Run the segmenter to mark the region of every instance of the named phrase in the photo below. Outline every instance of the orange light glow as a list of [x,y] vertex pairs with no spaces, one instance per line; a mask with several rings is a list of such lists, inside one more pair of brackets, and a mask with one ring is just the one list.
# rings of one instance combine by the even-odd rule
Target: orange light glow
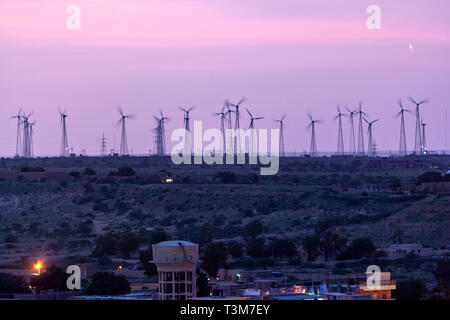
[[40,270],[42,267],[43,266],[41,262],[40,261],[36,261],[38,262],[34,265],[34,269],[36,269],[40,275]]

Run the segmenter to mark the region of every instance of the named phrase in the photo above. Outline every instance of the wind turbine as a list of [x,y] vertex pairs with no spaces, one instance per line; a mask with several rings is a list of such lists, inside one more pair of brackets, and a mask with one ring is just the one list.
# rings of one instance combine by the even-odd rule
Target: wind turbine
[[11,117],[11,119],[17,119],[16,145],[16,148],[15,157],[19,157],[20,156],[21,148],[21,126],[22,112],[22,108],[20,108],[17,114],[17,115]]
[[346,115],[342,113],[341,112],[339,105],[337,105],[337,109],[338,113],[336,117],[334,119],[338,121],[338,134],[337,153],[339,155],[344,155],[344,147],[343,134],[342,121],[342,117]]
[[281,119],[277,120],[274,120],[274,122],[278,122],[280,125],[279,127],[280,133],[279,143],[280,153],[283,158],[285,156],[284,139],[284,120],[286,116],[286,114],[284,114]]
[[308,116],[310,120],[308,127],[311,128],[311,135],[310,152],[310,156],[312,157],[316,155],[317,155],[317,145],[315,127],[316,123],[320,123],[320,120],[313,120],[311,113],[308,113]]
[[421,105],[429,101],[427,98],[419,102],[418,102],[413,98],[410,95],[408,98],[416,107],[416,119],[415,140],[415,154],[419,154],[423,153],[423,143],[421,133],[421,126],[420,107]]
[[400,117],[401,119],[400,132],[400,139],[399,154],[402,156],[406,156],[407,154],[406,139],[406,133],[405,124],[404,113],[406,112],[408,113],[412,111],[404,108],[401,99],[399,99],[398,102],[400,108],[400,112],[396,113],[396,118]]
[[157,126],[155,130],[156,134],[156,145],[157,155],[162,156],[164,155],[166,151],[165,144],[165,131],[164,126],[165,128],[165,122],[169,120],[169,118],[164,116],[161,110],[160,111],[160,118],[154,116],[154,118],[157,124]]
[[186,109],[187,108],[180,107],[180,111],[181,109],[184,113],[185,136],[185,143],[184,147],[183,154],[191,154],[191,147],[190,122],[190,117],[189,115],[191,110],[195,109],[195,105],[191,107]]
[[225,125],[226,117],[225,108],[227,107],[227,103],[226,101],[222,107],[221,112],[217,113],[213,113],[213,116],[220,116],[220,129],[222,136],[222,152],[225,153],[226,151],[226,142]]
[[423,122],[422,123],[422,142],[423,150],[423,154],[427,154],[428,153],[428,149],[427,147],[425,131],[427,124]]
[[123,156],[129,155],[127,138],[126,127],[126,119],[133,119],[136,117],[133,115],[127,115],[123,113],[122,107],[119,104],[116,108],[121,116],[119,120],[117,121],[116,126],[121,126],[121,137],[120,150],[119,154]]
[[353,155],[357,154],[356,153],[356,150],[354,124],[354,115],[356,114],[357,110],[350,110],[347,106],[346,108],[349,114],[350,128],[350,133],[349,142],[350,140],[349,149],[349,153]]
[[[228,125],[227,128],[229,131],[231,133],[232,127],[232,119],[231,115],[234,111],[230,108],[231,105],[229,101],[227,99],[225,102],[227,110],[226,113],[227,121]],[[231,134],[229,136],[229,139],[226,151],[231,154],[234,150],[233,135]]]
[[374,120],[369,122],[366,118],[363,118],[364,120],[368,125],[368,156],[370,157],[374,157],[375,155],[375,147],[373,137],[373,132],[372,127],[375,122],[379,121],[379,119]]
[[36,121],[32,121],[34,122],[28,124],[29,126],[29,149],[30,155],[29,155],[31,158],[34,157],[34,153],[33,136],[33,128],[36,123]]
[[257,150],[257,146],[255,144],[255,138],[256,134],[254,131],[254,121],[263,119],[265,117],[253,117],[253,116],[250,111],[246,108],[247,113],[250,115],[250,123],[249,127],[250,131],[250,139],[249,154],[256,154]]
[[364,116],[368,116],[367,115],[366,113],[362,111],[362,103],[359,103],[359,109],[357,112],[359,116],[359,121],[358,140],[358,155],[365,155],[364,145],[364,141],[363,122]]
[[239,128],[240,130],[239,113],[239,109],[240,105],[247,99],[244,97],[236,104],[229,104],[234,107],[235,107],[235,113],[236,111],[235,118],[235,128],[236,132],[237,148],[237,154],[238,154],[242,153],[241,146],[240,135]]
[[68,157],[69,155],[69,150],[67,134],[66,125],[66,121],[67,115],[65,111],[63,111],[59,110],[61,122],[62,130],[61,142],[60,155],[62,157]]
[[23,146],[22,156],[26,158],[30,158],[31,156],[30,132],[30,127],[29,118],[31,117],[32,113],[28,113],[30,114],[22,114],[22,119],[21,123],[23,124]]

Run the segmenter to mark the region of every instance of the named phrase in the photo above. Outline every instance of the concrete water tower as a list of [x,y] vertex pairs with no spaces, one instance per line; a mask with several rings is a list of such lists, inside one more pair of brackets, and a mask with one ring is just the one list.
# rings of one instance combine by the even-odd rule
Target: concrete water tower
[[187,241],[174,240],[172,241],[166,241],[152,245],[153,257],[153,261],[156,265],[158,273],[158,286],[159,300],[186,300],[196,296],[196,270],[198,262],[198,245]]

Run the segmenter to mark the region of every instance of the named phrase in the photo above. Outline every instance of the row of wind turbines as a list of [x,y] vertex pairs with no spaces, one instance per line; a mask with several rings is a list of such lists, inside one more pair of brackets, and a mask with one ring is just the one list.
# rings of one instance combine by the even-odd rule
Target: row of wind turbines
[[[373,126],[379,119],[369,121],[367,113],[363,111],[361,102],[358,109],[352,110],[346,106],[347,113],[342,113],[339,104],[337,108],[337,114],[333,119],[338,122],[337,145],[337,155],[376,156],[376,146],[373,131]],[[226,100],[219,112],[211,114],[215,117],[220,117],[220,130],[222,134],[224,152],[231,149],[236,155],[244,152],[239,135],[241,127],[240,122],[241,105],[246,101],[245,97],[235,104]],[[29,120],[33,113],[26,113],[19,109],[18,113],[10,118],[17,120],[16,157],[30,158],[34,156],[33,143],[33,127],[37,122]],[[420,114],[420,107],[430,100],[427,99],[417,101],[411,97],[407,99],[414,104],[416,121],[414,153],[419,154],[427,153],[425,130],[426,125]],[[157,126],[153,129],[155,136],[155,148],[156,154],[162,156],[167,154],[165,139],[165,123],[170,120],[161,110],[158,116],[153,116]],[[120,127],[121,133],[120,148],[118,154],[122,156],[129,155],[126,124],[128,119],[134,119],[136,115],[123,113],[122,107],[119,105],[115,107],[120,115],[115,127]],[[401,110],[394,115],[400,119],[400,134],[399,155],[407,155],[405,114],[413,111],[404,107],[400,98],[398,104]],[[61,125],[61,136],[60,157],[66,157],[70,156],[66,122],[67,113],[60,109],[59,114]],[[183,123],[186,134],[183,152],[190,152],[190,146],[190,113],[197,107],[178,107],[183,113]],[[309,122],[308,127],[311,131],[310,156],[317,156],[318,152],[316,135],[317,125],[323,121],[315,119],[308,113]],[[285,157],[284,124],[286,113],[279,119],[272,120],[279,124],[279,155]],[[343,118],[348,118],[350,127],[349,144],[348,153],[344,150]],[[255,117],[249,109],[245,108],[250,118],[249,129],[255,129],[255,122],[265,117]],[[101,153],[102,157],[108,155],[105,135],[100,140]],[[232,138],[226,142],[226,129],[232,129],[236,130],[235,142]],[[367,124],[368,147],[366,153],[364,137],[364,123]],[[357,141],[355,137],[355,117],[359,119]],[[234,128],[232,117],[234,113]],[[250,134],[250,139],[255,138]],[[250,145],[254,145],[251,140]]]

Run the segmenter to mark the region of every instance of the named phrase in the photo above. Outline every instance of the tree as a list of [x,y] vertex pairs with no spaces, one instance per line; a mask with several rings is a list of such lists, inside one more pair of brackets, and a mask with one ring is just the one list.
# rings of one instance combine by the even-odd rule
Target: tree
[[223,183],[233,183],[236,181],[236,177],[234,173],[229,171],[220,171],[215,174],[214,179],[218,179]]
[[231,241],[227,243],[227,245],[228,253],[234,258],[238,258],[242,257],[243,253],[243,247],[242,243],[235,241]]
[[216,276],[218,269],[222,267],[226,267],[227,252],[227,248],[223,242],[213,242],[207,244],[204,249],[203,256],[203,267],[206,272],[211,276]]
[[91,168],[85,168],[83,174],[89,176],[96,175],[96,172]]
[[26,283],[25,278],[7,273],[0,272],[0,292],[1,294],[8,293],[24,293],[28,292],[28,288]]
[[308,257],[308,261],[315,261],[322,251],[321,250],[321,241],[319,237],[316,235],[312,235],[314,236],[309,236],[304,239],[303,238],[302,244],[303,248],[306,252]]
[[125,276],[121,275],[116,276],[113,272],[98,272],[93,274],[90,282],[85,292],[89,295],[120,295],[129,293],[131,290],[130,283]]
[[263,230],[263,226],[259,220],[255,220],[251,222],[244,226],[242,233],[243,237],[248,241],[250,241],[254,240],[261,235],[261,234]]
[[438,284],[438,288],[445,292],[449,297],[450,295],[450,259],[448,258],[443,258],[438,261],[434,275],[436,279]]
[[276,258],[285,257],[294,257],[298,255],[297,248],[293,242],[289,239],[273,239],[269,247],[269,251],[272,253],[273,257],[278,257]]
[[157,275],[157,269],[155,264],[151,262],[153,260],[152,249],[150,245],[150,248],[145,250],[140,250],[139,253],[139,259],[144,270],[144,274],[149,277]]
[[265,244],[265,239],[263,238],[256,238],[258,239],[250,240],[247,244],[246,251],[248,256],[252,257],[253,258],[262,258],[267,257],[270,255]]
[[344,237],[330,231],[326,231],[323,235],[321,241],[321,247],[322,247],[325,258],[325,260],[327,260],[334,257],[344,248],[347,243],[347,239]]
[[128,167],[119,167],[117,173],[120,176],[134,176],[135,174],[135,172],[132,168]]
[[116,253],[117,249],[117,235],[111,232],[109,232],[99,236],[96,240],[96,246],[93,252],[93,256],[113,255]]
[[134,233],[130,232],[125,232],[121,234],[120,234],[118,238],[118,240],[116,244],[118,250],[123,257],[129,257],[130,254],[138,249],[140,245],[140,241],[139,239]]
[[69,275],[62,269],[53,265],[48,267],[46,271],[37,276],[33,277],[30,281],[30,285],[37,288],[39,290],[51,290],[49,289],[58,290],[67,290],[66,282]]
[[372,256],[375,252],[376,249],[371,240],[367,238],[357,238],[359,239],[354,239],[351,243],[338,258],[339,260],[356,259],[360,259],[364,257],[368,257]]
[[407,280],[409,281],[397,282],[396,289],[393,293],[394,298],[398,300],[420,300],[424,298],[427,292],[427,289],[422,280]]
[[196,271],[197,273],[197,279],[196,283],[197,291],[197,295],[198,297],[202,297],[209,296],[210,292],[210,286],[209,288],[208,278],[206,274],[197,269]]
[[167,233],[162,230],[157,230],[152,234],[152,238],[151,240],[152,244],[156,244],[167,240],[168,238]]

